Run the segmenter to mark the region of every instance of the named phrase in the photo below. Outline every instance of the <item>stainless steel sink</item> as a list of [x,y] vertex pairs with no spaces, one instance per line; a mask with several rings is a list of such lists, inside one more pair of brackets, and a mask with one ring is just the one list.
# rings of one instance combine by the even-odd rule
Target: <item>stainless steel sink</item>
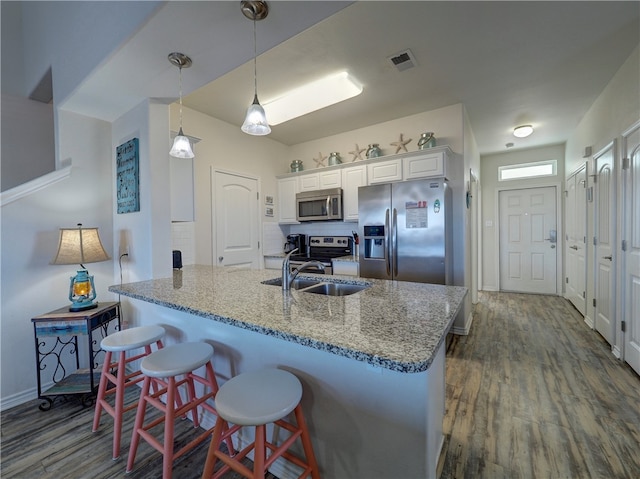
[[[297,278],[292,281],[291,288],[296,290],[305,288],[307,287],[316,285],[321,283],[321,281],[313,279],[301,278]],[[275,279],[268,280],[261,282],[264,284],[278,286],[282,286],[282,278],[273,278]]]
[[353,294],[363,290],[369,287],[369,285],[353,284],[325,282],[305,288],[304,292],[334,296],[344,296]]
[[[291,285],[291,289],[317,294],[332,296],[344,296],[356,293],[370,287],[370,283],[347,283],[324,281],[316,279],[302,278],[295,278]],[[263,281],[263,284],[278,286],[282,286],[282,278],[274,278],[274,279]]]

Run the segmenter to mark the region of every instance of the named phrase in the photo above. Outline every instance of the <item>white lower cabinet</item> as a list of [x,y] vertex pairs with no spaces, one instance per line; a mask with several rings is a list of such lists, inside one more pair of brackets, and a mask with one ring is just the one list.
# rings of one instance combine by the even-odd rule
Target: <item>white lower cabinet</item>
[[273,257],[265,256],[264,259],[264,268],[267,269],[281,270],[283,262],[283,258],[279,257]]
[[357,278],[359,275],[359,263],[351,261],[343,261],[337,260],[332,262],[333,274],[338,275],[356,276]]
[[358,222],[358,187],[367,185],[367,170],[366,165],[359,165],[343,169],[342,171],[343,203],[343,215],[344,221],[353,222],[351,221]]

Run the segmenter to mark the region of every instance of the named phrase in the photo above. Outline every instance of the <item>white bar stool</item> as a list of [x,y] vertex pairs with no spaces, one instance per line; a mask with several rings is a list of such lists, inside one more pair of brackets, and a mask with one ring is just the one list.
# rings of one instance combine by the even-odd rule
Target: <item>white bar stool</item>
[[[173,461],[198,445],[213,433],[213,427],[205,431],[177,450],[174,445],[174,428],[176,418],[185,416],[190,411],[194,427],[199,427],[198,406],[218,415],[216,409],[205,401],[215,398],[219,389],[211,361],[215,350],[210,344],[202,342],[187,342],[165,347],[147,356],[142,360],[141,367],[144,379],[134,425],[126,471],[132,472],[138,445],[141,437],[163,455],[163,479],[170,479],[172,474]],[[164,413],[161,417],[144,424],[147,404]],[[164,432],[163,441],[156,438],[149,430],[164,423]],[[151,382],[164,378],[166,386],[158,391],[150,393]],[[187,402],[177,404],[182,384],[187,388]],[[202,395],[196,396],[195,381],[205,386]],[[199,376],[194,372],[203,366],[205,367],[205,376]],[[230,436],[225,434],[226,446],[233,450]],[[166,404],[160,400],[165,393]]]
[[[320,479],[319,471],[300,402],[302,395],[302,385],[296,376],[286,371],[277,369],[267,369],[243,373],[227,381],[220,389],[216,398],[216,405],[218,416],[203,473],[202,479],[219,478],[230,469],[248,478],[264,478],[268,469],[278,457],[283,457],[304,469],[299,478],[309,477]],[[220,450],[221,439],[226,435],[232,434],[244,426],[255,426],[255,441],[232,457]],[[274,423],[292,433],[280,446],[267,442],[266,437],[266,424]],[[302,442],[306,461],[287,450],[299,437]],[[253,472],[241,462],[251,450],[254,450],[254,467]],[[284,420],[293,410],[297,425]],[[219,459],[225,464],[214,476],[215,463]],[[229,430],[229,422],[235,424]],[[271,452],[267,456],[267,448]]]
[[[106,352],[100,379],[94,415],[92,431],[96,432],[99,428],[102,409],[114,418],[114,425],[112,459],[117,459],[120,454],[121,433],[124,413],[137,407],[137,401],[124,406],[124,399],[125,389],[142,381],[143,379],[141,371],[137,370],[127,373],[126,368],[128,364],[152,353],[151,346],[155,342],[158,349],[162,348],[162,339],[165,334],[165,330],[162,326],[153,325],[132,328],[112,333],[101,340],[101,348]],[[127,353],[140,348],[144,348],[144,352],[126,358]],[[115,395],[113,407],[107,400],[109,395]],[[114,387],[109,387],[110,382]]]

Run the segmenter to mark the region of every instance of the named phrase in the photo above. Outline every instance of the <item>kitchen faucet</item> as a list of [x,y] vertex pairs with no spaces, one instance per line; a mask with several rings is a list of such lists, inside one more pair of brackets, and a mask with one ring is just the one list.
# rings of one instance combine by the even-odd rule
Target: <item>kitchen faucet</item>
[[293,281],[300,272],[307,268],[311,266],[315,266],[324,272],[325,268],[324,264],[318,261],[313,260],[305,262],[297,268],[291,273],[290,266],[290,256],[299,249],[295,248],[288,253],[283,261],[282,268],[282,291],[289,291],[291,285]]

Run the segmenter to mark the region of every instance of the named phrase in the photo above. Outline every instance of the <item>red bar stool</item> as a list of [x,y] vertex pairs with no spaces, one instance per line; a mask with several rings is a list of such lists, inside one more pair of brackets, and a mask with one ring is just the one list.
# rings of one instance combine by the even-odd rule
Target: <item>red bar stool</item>
[[[319,471],[300,402],[302,395],[302,385],[296,376],[286,371],[277,369],[268,369],[243,373],[227,381],[220,389],[216,397],[216,405],[218,416],[203,473],[202,479],[219,478],[230,469],[248,478],[264,478],[268,469],[278,457],[282,457],[302,468],[304,472],[298,477],[302,478],[310,476],[314,479],[320,479]],[[227,434],[233,434],[244,426],[255,426],[255,441],[232,457],[220,450],[221,439]],[[292,433],[280,446],[267,442],[266,437],[266,425],[272,423]],[[306,461],[287,450],[299,437],[302,442]],[[253,472],[241,462],[251,450],[254,450],[254,467]],[[225,463],[223,467],[213,475],[215,465],[218,459]],[[296,425],[284,420],[293,410]],[[235,424],[230,429],[228,423]]]
[[[206,402],[215,397],[219,389],[211,361],[214,351],[210,344],[202,342],[188,342],[165,347],[145,357],[140,366],[144,379],[134,425],[126,471],[132,472],[139,443],[141,437],[154,448],[163,454],[163,479],[171,479],[174,460],[181,456],[202,442],[213,433],[214,427],[203,432],[177,450],[174,444],[174,429],[176,418],[186,416],[190,411],[194,429],[200,425],[198,412],[199,408],[208,410],[217,416],[216,408]],[[161,416],[144,425],[147,404],[162,412]],[[150,430],[164,423],[163,441],[156,438]],[[155,380],[163,380],[166,386],[152,393],[149,388]],[[179,402],[181,385],[186,387],[187,402]],[[229,449],[233,452],[233,445],[229,434],[221,434]],[[197,396],[195,386],[196,382],[204,386],[202,394]],[[205,376],[199,376],[195,371],[205,366]],[[165,403],[160,399],[166,394]]]
[[[137,327],[116,332],[105,337],[101,342],[101,348],[106,352],[100,379],[94,415],[92,431],[96,432],[100,424],[101,413],[104,409],[114,420],[113,446],[112,457],[115,461],[120,456],[121,433],[124,413],[137,407],[137,401],[125,406],[124,401],[125,389],[142,381],[143,377],[140,370],[135,370],[127,373],[126,368],[131,362],[138,360],[152,353],[151,346],[155,342],[158,349],[162,348],[162,340],[166,330],[159,325]],[[144,347],[144,352],[126,358],[127,353]],[[106,399],[111,395],[115,395],[113,407]]]

